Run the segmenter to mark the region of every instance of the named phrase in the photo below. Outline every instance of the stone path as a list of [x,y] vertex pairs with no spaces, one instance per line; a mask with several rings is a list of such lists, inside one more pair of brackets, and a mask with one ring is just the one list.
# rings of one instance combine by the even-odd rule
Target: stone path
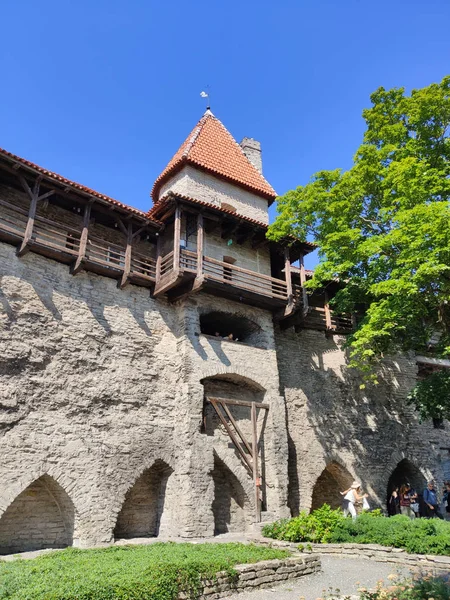
[[335,592],[339,589],[337,596],[354,595],[358,598],[357,589],[363,587],[374,588],[378,580],[382,579],[387,583],[387,576],[392,573],[398,573],[406,577],[409,573],[408,568],[400,568],[395,565],[378,562],[370,560],[350,557],[322,556],[322,572],[304,577],[296,581],[271,588],[240,593],[229,596],[226,600],[299,600],[303,598],[307,600],[315,600],[319,598],[323,598],[326,593]]

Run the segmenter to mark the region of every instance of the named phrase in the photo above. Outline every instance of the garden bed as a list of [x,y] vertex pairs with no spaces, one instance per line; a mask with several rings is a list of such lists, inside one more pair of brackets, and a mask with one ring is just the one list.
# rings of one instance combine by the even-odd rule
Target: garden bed
[[316,556],[299,554],[292,556],[290,550],[243,544],[220,544],[156,543],[144,546],[125,546],[94,550],[67,549],[30,560],[0,561],[0,599],[21,600],[172,600],[179,598],[198,598],[203,596],[211,600],[243,589],[271,586],[275,583],[309,574],[320,570],[320,559]]

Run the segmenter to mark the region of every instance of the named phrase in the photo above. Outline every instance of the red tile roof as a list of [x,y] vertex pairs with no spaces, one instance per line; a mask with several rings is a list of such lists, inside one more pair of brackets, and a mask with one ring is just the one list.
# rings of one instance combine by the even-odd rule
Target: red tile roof
[[42,174],[51,179],[71,188],[74,188],[74,191],[80,191],[94,197],[113,205],[131,212],[137,216],[159,223],[148,213],[127,205],[80,184],[67,179],[53,172],[47,170],[29,161],[0,148],[0,157],[4,157],[16,163],[20,163],[29,168]]
[[153,201],[158,203],[158,194],[162,185],[185,165],[191,165],[220,177],[272,201],[276,198],[276,192],[247,158],[242,149],[225,127],[208,109],[191,133],[156,180],[152,192]]

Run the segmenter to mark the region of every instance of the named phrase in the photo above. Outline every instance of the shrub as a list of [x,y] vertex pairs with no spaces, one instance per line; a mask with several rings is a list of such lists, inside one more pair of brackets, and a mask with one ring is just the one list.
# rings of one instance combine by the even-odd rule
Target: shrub
[[387,587],[380,583],[374,591],[361,591],[360,600],[450,600],[450,582],[448,576],[440,576],[436,577],[426,576],[419,576],[412,580],[405,580]]
[[407,516],[399,515],[389,518],[383,516],[379,510],[361,514],[356,520],[344,517],[341,511],[331,509],[328,505],[324,506],[310,514],[303,512],[296,518],[276,522],[263,528],[262,533],[267,537],[295,542],[338,543],[354,543],[367,544],[371,543],[402,548],[411,553],[450,555],[450,523],[434,519],[420,519],[410,520]]
[[308,542],[325,543],[330,541],[330,536],[339,523],[346,520],[341,510],[332,510],[329,505],[325,504],[322,507],[309,514],[303,511],[295,518],[283,520],[264,526],[262,530],[263,535],[267,537],[295,542]]
[[215,573],[219,571],[234,573],[232,565],[288,556],[287,552],[269,548],[239,544],[195,544],[156,543],[146,546],[117,546],[99,550],[86,550],[68,549],[31,560],[18,560],[10,562],[0,562],[0,599],[21,600],[174,600],[182,591],[192,597],[197,597],[202,578],[214,579]]

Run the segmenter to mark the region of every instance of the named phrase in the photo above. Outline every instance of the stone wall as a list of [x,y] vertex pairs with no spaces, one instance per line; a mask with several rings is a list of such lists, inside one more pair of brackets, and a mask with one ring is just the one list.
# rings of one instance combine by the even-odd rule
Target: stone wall
[[[357,375],[347,369],[346,353],[343,347],[344,338],[337,336],[328,337],[322,332],[303,330],[298,333],[291,329],[284,332],[276,331],[276,341],[281,387],[286,399],[289,443],[289,504],[293,515],[301,509],[308,509],[330,499],[335,505],[338,501],[338,495],[352,479],[359,479],[369,494],[372,507],[379,506],[385,508],[390,475],[405,458],[409,466],[401,477],[405,480],[410,476],[412,465],[420,472],[423,481],[433,476],[439,484],[444,477],[441,462],[449,445],[449,430],[434,430],[431,423],[420,424],[416,415],[405,399],[416,378],[415,358],[405,356],[385,361],[379,373],[379,385],[360,389],[361,382]],[[338,466],[342,474],[341,478],[323,472],[333,464]]]
[[174,193],[190,197],[219,207],[225,203],[236,208],[237,213],[268,225],[268,201],[249,191],[243,189],[230,183],[198,170],[191,166],[186,166],[161,187],[159,194],[160,199],[170,191]]

